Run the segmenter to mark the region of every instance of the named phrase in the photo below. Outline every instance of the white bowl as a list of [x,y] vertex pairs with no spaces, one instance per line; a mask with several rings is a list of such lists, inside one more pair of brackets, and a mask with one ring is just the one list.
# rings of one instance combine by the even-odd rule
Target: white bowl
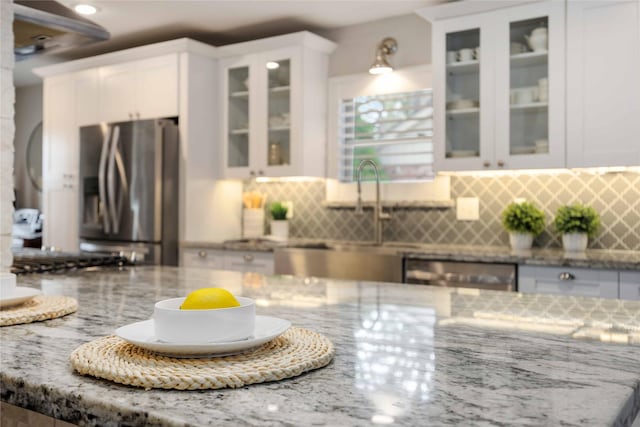
[[255,304],[253,299],[242,297],[236,297],[241,306],[228,308],[197,310],[181,310],[179,307],[186,298],[182,297],[160,301],[155,304],[153,317],[155,335],[158,340],[173,343],[183,343],[187,344],[225,342],[244,340],[249,338],[254,334],[255,326]]
[[0,299],[9,297],[15,293],[16,289],[16,275],[11,273],[0,272]]

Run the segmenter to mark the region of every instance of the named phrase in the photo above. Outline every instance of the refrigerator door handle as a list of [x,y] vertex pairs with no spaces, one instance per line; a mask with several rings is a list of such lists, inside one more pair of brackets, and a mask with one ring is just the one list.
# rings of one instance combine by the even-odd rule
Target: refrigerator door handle
[[98,190],[99,194],[99,201],[101,205],[101,210],[103,222],[103,229],[106,234],[110,233],[109,209],[107,199],[106,178],[107,158],[111,136],[111,128],[109,127],[105,136],[104,137],[100,156],[98,176],[99,186]]
[[123,204],[124,206],[123,200],[125,200],[129,197],[128,192],[129,194],[128,182],[120,148],[119,143],[119,139],[117,139],[114,144],[116,148],[115,153],[115,162],[120,180],[121,186],[121,190],[119,194],[117,206],[117,218],[118,220],[115,227],[115,233],[119,233],[119,225],[122,214]]
[[114,129],[112,141],[109,152],[109,157],[107,171],[108,199],[108,206],[114,233],[119,233],[119,220],[116,203],[115,184],[115,156],[118,143],[120,130],[119,126],[115,126]]

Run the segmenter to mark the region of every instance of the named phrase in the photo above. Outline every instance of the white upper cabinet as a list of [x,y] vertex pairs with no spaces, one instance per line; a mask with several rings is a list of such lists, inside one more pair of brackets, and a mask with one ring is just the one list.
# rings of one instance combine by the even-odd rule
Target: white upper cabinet
[[112,122],[164,117],[178,116],[178,61],[177,54],[170,54],[153,58],[119,64],[100,68],[100,116],[102,121]]
[[434,122],[435,164],[437,170],[468,170],[563,167],[565,162],[564,155],[564,8],[561,2],[547,1],[494,10],[467,16],[434,20],[433,25]]
[[99,104],[100,92],[100,76],[99,69],[95,68],[74,73],[75,91],[75,119],[77,126],[81,126],[92,125],[100,122]]
[[222,123],[221,130],[223,168],[224,178],[276,177],[291,176],[325,176],[324,156],[325,150],[326,99],[328,54],[336,45],[309,32],[296,34],[234,45],[230,49],[231,57],[224,54],[220,62]]
[[567,148],[569,167],[640,165],[640,2],[627,0],[585,1],[570,0],[567,4]]

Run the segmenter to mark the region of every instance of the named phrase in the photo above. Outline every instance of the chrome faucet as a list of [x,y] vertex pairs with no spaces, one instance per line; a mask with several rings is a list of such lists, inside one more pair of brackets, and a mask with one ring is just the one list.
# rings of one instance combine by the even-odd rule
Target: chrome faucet
[[376,202],[373,214],[374,222],[375,244],[380,245],[382,244],[382,221],[390,220],[391,218],[389,214],[383,212],[380,199],[380,179],[377,166],[375,162],[369,159],[365,159],[360,162],[357,171],[357,190],[358,196],[355,210],[357,214],[363,214],[363,210],[361,194],[361,173],[363,168],[368,164],[372,166],[375,174],[376,182]]

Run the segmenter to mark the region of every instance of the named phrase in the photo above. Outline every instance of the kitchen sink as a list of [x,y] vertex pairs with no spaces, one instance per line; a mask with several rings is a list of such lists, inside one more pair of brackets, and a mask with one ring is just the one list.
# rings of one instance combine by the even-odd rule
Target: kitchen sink
[[274,251],[275,269],[275,274],[289,274],[299,276],[312,276],[339,279],[402,282],[402,264],[403,258],[397,248],[374,245],[368,242],[328,243],[318,243],[297,245],[296,247],[278,248]]

